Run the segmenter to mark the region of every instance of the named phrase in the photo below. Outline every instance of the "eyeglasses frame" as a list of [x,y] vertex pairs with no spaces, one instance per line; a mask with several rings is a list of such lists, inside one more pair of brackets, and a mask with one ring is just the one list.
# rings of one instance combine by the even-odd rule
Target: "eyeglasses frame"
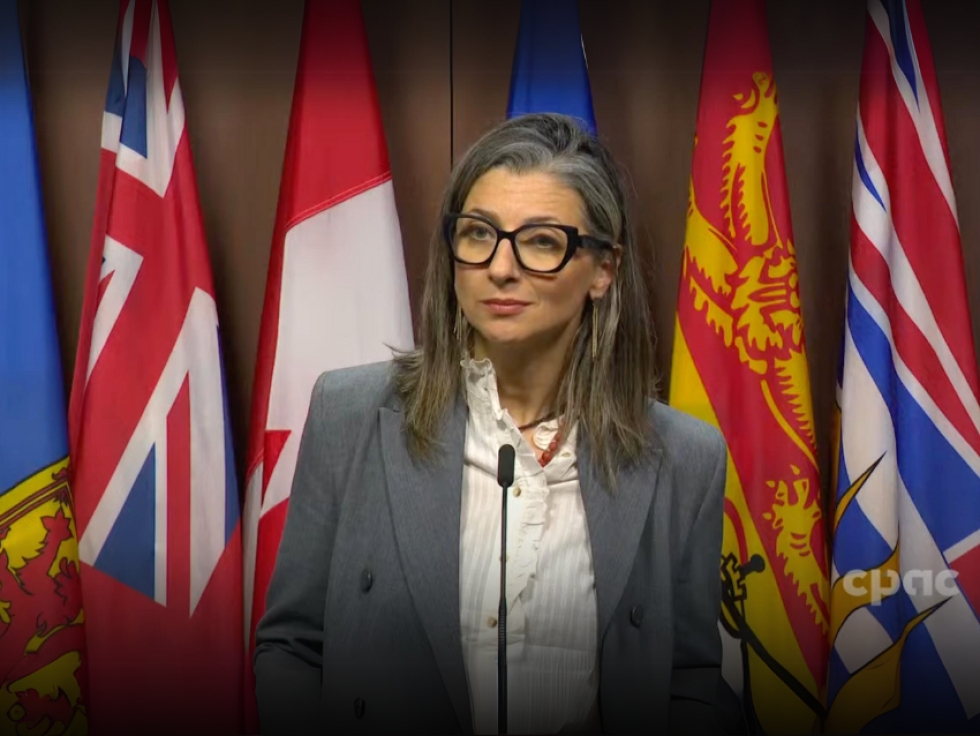
[[[614,245],[608,241],[589,235],[580,233],[577,227],[554,223],[527,223],[511,231],[502,230],[486,217],[480,215],[463,213],[449,213],[443,219],[443,234],[453,260],[464,265],[480,267],[488,266],[493,259],[503,239],[510,240],[515,258],[524,271],[540,274],[552,274],[560,272],[570,261],[579,247],[601,251],[614,249]],[[564,257],[556,268],[547,270],[540,270],[527,267],[520,258],[520,250],[516,242],[517,235],[522,231],[542,227],[548,227],[560,230],[568,236],[568,243]],[[452,232],[458,220],[463,218],[477,220],[492,228],[497,234],[496,242],[488,258],[478,264],[464,261],[457,257],[452,247]]]

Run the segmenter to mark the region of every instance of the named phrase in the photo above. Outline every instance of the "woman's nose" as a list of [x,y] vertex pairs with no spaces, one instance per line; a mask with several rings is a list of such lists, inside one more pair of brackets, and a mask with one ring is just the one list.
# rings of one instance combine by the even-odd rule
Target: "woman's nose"
[[513,242],[507,238],[503,238],[500,243],[488,267],[490,277],[496,281],[504,281],[516,278],[520,275],[520,265],[515,255]]

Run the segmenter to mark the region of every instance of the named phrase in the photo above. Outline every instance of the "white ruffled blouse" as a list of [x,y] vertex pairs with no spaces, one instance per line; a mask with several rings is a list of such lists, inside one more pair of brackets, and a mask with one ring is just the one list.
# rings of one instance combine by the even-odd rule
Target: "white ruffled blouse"
[[[501,491],[496,479],[498,448],[508,442],[516,448],[515,482],[508,498],[507,584],[508,733],[598,732],[597,614],[592,556],[575,455],[575,427],[568,433],[551,462],[543,468],[507,411],[500,406],[495,373],[489,360],[463,360],[466,397],[469,410],[465,444],[460,527],[460,606],[462,645],[469,688],[475,734],[497,733],[497,668]],[[532,439],[540,449],[546,449],[557,431],[557,419],[538,425]]]

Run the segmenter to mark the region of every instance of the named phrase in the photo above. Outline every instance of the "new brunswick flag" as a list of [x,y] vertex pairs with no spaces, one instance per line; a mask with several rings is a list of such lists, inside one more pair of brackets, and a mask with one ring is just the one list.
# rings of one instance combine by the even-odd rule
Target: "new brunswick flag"
[[670,403],[720,428],[730,448],[722,556],[723,608],[720,621],[725,649],[723,670],[727,681],[742,697],[751,729],[768,733],[808,733],[822,717],[828,652],[828,573],[811,401],[795,256],[764,0],[714,0],[711,9],[697,123],[670,383]]

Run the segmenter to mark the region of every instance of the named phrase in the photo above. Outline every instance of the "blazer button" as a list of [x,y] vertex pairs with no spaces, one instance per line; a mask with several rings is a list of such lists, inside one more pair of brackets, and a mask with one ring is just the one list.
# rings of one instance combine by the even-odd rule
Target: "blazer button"
[[633,625],[638,628],[641,626],[642,621],[644,614],[644,610],[642,606],[636,605],[631,609],[630,614],[630,620]]
[[360,582],[361,591],[367,593],[371,588],[373,584],[373,575],[369,569],[365,568],[361,573]]
[[366,704],[364,700],[359,697],[355,699],[354,704],[355,715],[357,719],[363,718]]

